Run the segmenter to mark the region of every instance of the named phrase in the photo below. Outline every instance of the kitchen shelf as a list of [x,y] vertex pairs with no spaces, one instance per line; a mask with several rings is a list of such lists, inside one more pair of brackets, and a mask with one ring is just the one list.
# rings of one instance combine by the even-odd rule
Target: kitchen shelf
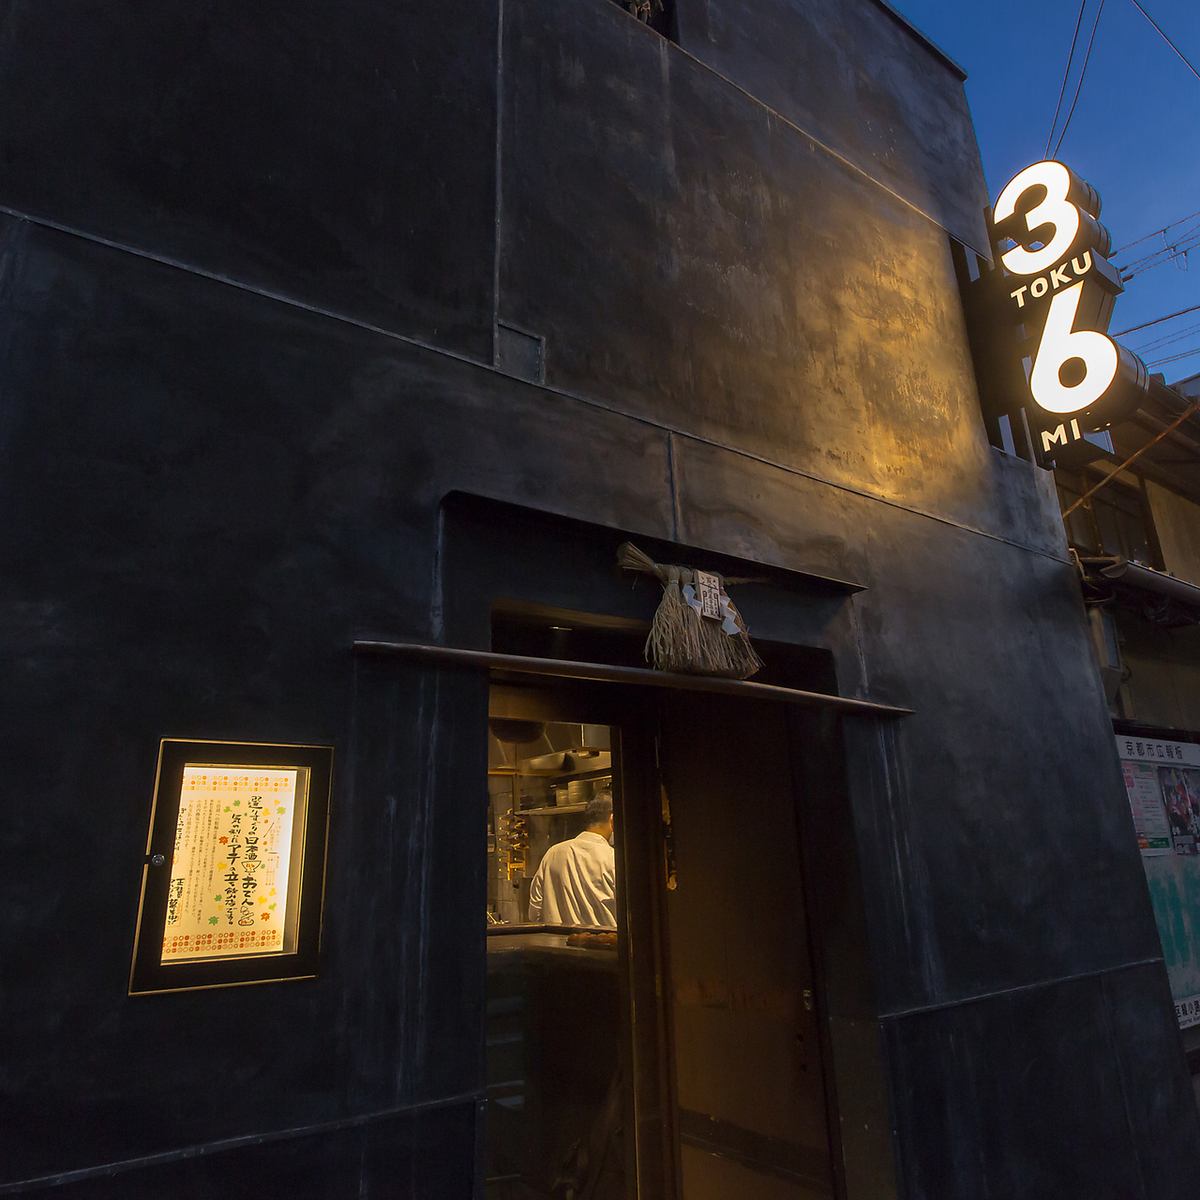
[[514,810],[515,815],[525,816],[530,815],[548,815],[580,813],[586,809],[587,804],[569,804],[565,805],[553,805]]

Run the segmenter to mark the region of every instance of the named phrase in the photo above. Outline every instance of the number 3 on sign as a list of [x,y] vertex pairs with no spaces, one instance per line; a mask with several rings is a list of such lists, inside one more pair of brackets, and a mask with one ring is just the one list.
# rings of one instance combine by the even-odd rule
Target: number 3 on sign
[[1030,235],[1046,224],[1053,226],[1054,234],[1039,250],[1030,250],[1018,245],[1002,255],[1001,260],[1006,269],[1016,275],[1031,276],[1048,270],[1065,258],[1078,236],[1081,224],[1081,211],[1070,199],[1072,180],[1071,173],[1063,164],[1053,161],[1043,161],[1025,168],[1012,179],[999,196],[994,209],[993,222],[997,225],[1012,218],[1017,213],[1019,201],[1033,188],[1040,187],[1046,190],[1045,199],[1024,214],[1026,229]]
[[[1049,280],[1035,280],[1029,289],[1034,298],[1054,288],[1030,377],[1030,388],[1035,402],[1046,411],[1057,414],[1079,413],[1101,399],[1116,380],[1121,365],[1117,345],[1101,331],[1074,329],[1084,285],[1082,281],[1057,291],[1067,278],[1060,266],[1077,246],[1081,232],[1087,225],[1098,254],[1107,251],[1107,238],[1091,218],[1071,198],[1073,176],[1061,162],[1043,161],[1022,170],[1001,192],[994,209],[993,222],[997,226],[1022,214],[1027,241],[1034,241],[1034,234],[1049,226],[1053,231],[1037,250],[1018,245],[1000,255],[1002,265],[1012,274],[1025,277],[1051,272]],[[1062,371],[1071,361],[1082,364],[1082,373],[1072,384],[1063,383]],[[1022,213],[1021,202],[1032,189],[1043,189],[1045,198]]]

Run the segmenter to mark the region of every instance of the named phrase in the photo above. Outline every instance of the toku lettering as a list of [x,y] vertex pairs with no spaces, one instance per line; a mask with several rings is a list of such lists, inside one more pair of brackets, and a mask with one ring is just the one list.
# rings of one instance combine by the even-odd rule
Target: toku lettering
[[1093,268],[1092,252],[1088,251],[1082,255],[1073,257],[1070,262],[1054,267],[1047,276],[1040,277],[1008,294],[1015,300],[1018,308],[1024,308],[1026,303],[1026,292],[1034,299],[1041,299],[1050,292],[1056,292],[1061,288],[1072,284],[1080,279]]

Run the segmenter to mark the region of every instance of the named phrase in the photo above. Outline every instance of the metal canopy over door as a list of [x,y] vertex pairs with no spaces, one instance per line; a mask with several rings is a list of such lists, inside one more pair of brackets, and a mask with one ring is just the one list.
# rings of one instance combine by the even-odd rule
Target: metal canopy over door
[[786,712],[779,704],[676,693],[666,699],[661,718],[660,762],[670,810],[676,888],[665,893],[669,996],[682,1196],[689,1200],[803,1200],[834,1195],[800,856],[800,842]]

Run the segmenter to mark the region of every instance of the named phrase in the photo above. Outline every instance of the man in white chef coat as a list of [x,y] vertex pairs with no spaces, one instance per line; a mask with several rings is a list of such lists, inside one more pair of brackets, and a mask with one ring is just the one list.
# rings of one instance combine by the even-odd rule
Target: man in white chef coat
[[530,886],[528,918],[529,923],[616,928],[615,853],[611,841],[614,829],[612,794],[606,790],[598,793],[587,805],[584,830],[574,838],[551,846],[540,863]]

